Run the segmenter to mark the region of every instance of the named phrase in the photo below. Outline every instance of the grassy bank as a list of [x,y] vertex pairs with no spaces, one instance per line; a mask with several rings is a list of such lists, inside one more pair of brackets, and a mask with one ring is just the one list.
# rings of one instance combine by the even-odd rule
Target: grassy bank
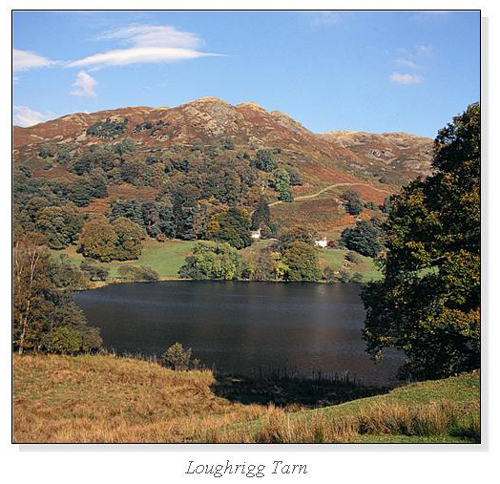
[[102,355],[70,357],[47,355],[14,355],[14,442],[292,442],[473,442],[479,439],[479,373],[474,373],[439,381],[418,383],[395,389],[388,393],[315,409],[307,409],[295,404],[279,407],[272,404],[247,404],[220,396],[218,380],[210,371],[175,372],[151,362]]

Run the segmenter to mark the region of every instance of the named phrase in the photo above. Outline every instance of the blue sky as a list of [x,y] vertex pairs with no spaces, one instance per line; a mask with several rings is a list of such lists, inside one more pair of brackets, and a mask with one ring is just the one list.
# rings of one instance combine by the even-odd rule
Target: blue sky
[[254,100],[266,109],[284,111],[312,131],[349,130],[380,132],[402,131],[431,137],[455,115],[463,111],[468,104],[479,100],[480,12],[107,12],[15,12],[13,29],[14,65],[14,123],[27,125],[79,111],[89,112],[125,106],[175,106],[206,96],[215,96],[233,104]]

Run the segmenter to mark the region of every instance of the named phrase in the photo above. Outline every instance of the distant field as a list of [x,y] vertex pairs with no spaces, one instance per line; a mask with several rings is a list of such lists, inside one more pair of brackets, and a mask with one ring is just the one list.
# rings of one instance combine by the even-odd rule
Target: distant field
[[[123,265],[138,266],[142,265],[150,267],[157,272],[161,279],[178,278],[177,272],[184,263],[186,256],[190,254],[195,243],[190,241],[171,240],[164,242],[149,239],[145,241],[143,250],[141,256],[136,260],[121,262],[115,261],[103,264],[110,272],[110,276],[115,279],[118,275],[118,268]],[[53,251],[56,253],[65,253],[78,264],[83,260],[83,255],[76,253],[76,247],[72,246],[62,251]]]
[[[350,252],[348,249],[320,249],[319,253],[320,263],[320,268],[323,269],[328,266],[332,268],[335,271],[339,271],[345,266],[347,262],[345,259],[346,254]],[[367,282],[373,280],[380,280],[383,276],[372,258],[363,256],[358,254],[360,262],[353,267],[349,267],[349,270],[363,274],[363,282]]]
[[[132,266],[148,266],[157,272],[161,280],[178,278],[178,270],[184,263],[187,256],[191,253],[196,242],[192,241],[170,240],[162,243],[149,238],[145,242],[141,256],[136,260],[120,262],[116,261],[101,264],[109,270],[111,278],[118,278],[118,268],[123,265]],[[360,272],[363,276],[363,282],[381,279],[382,275],[376,266],[372,258],[359,256],[361,262],[353,266],[347,267],[345,257],[349,250],[343,249],[318,249],[321,270],[328,266],[335,271],[340,271],[343,266],[354,272]],[[71,246],[61,251],[53,251],[54,254],[67,254],[74,263],[79,265],[84,258],[81,254],[77,253],[75,246]],[[257,249],[269,245],[271,241],[263,240],[242,251],[242,255],[249,255]]]

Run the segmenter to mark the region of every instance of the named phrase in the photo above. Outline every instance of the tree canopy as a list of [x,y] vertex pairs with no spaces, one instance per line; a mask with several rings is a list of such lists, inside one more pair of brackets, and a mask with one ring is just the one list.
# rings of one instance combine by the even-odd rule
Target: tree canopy
[[355,228],[345,228],[341,235],[341,241],[348,249],[353,250],[367,257],[376,257],[383,248],[382,237],[382,230],[372,221],[357,221]]
[[393,347],[403,350],[407,359],[400,372],[401,376],[419,379],[441,378],[460,372],[478,368],[480,363],[480,105],[474,104],[439,132],[434,144],[433,175],[424,180],[418,180],[405,187],[400,195],[391,199],[392,205],[385,229],[387,240],[387,258],[383,265],[385,280],[368,285],[363,296],[367,312],[364,334],[369,353],[378,358],[384,348]]
[[193,251],[193,255],[187,257],[184,265],[178,270],[181,277],[203,280],[217,279],[222,280],[233,280],[238,278],[241,272],[241,258],[238,254],[235,248],[226,243],[200,242],[195,245]]

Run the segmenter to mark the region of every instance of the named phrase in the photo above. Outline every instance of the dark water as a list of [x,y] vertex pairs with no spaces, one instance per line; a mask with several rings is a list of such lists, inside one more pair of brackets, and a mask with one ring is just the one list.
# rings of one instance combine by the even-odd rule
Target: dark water
[[266,371],[285,367],[305,375],[311,375],[313,371],[325,373],[349,373],[365,383],[384,384],[393,379],[402,357],[395,353],[387,355],[384,361],[375,365],[364,351],[365,346],[361,336],[364,318],[364,309],[359,296],[360,286],[355,284],[300,284],[179,281],[174,282],[118,284],[79,293],[76,299],[91,324],[100,327],[105,347],[127,352],[159,355],[175,341],[193,349],[193,354],[207,366],[215,365],[217,369],[234,373],[255,374],[260,367]]

